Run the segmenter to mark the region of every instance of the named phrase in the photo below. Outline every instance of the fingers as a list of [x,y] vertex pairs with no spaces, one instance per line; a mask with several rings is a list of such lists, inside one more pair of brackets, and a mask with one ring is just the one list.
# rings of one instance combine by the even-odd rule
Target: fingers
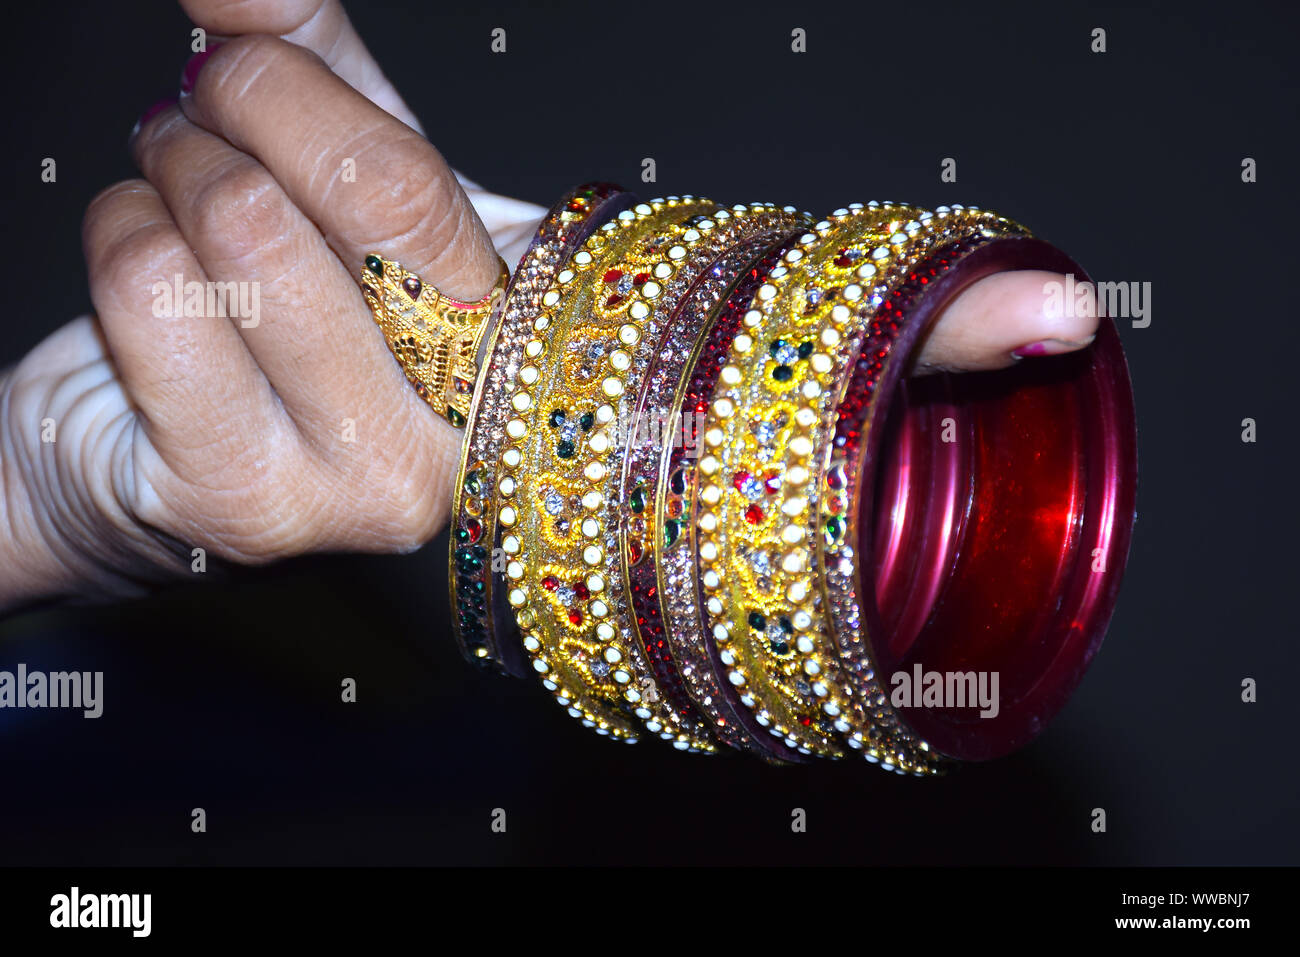
[[355,282],[311,222],[293,204],[262,164],[187,120],[175,107],[147,123],[131,144],[138,165],[158,191],[210,279],[248,293],[246,300],[256,304],[257,316],[233,318],[232,324],[305,438],[328,455],[341,451],[336,438],[341,420],[349,418],[381,422],[400,421],[410,390],[380,336],[376,335]]
[[1061,315],[1051,307],[1050,284],[1063,282],[1064,275],[1034,270],[1002,272],[977,281],[960,293],[939,317],[922,346],[915,370],[919,373],[939,371],[980,371],[1004,368],[1025,357],[1058,354],[1087,347],[1095,335],[1098,321],[1095,309],[1078,309]]
[[316,53],[330,69],[361,94],[395,117],[418,131],[423,131],[420,123],[388,80],[355,30],[341,4],[335,0],[181,0],[181,6],[193,22],[211,33],[223,36],[254,34],[278,35],[287,41]]
[[156,190],[148,183],[136,180],[118,184],[97,196],[87,209],[83,229],[83,246],[89,274],[91,296],[115,362],[154,448],[171,467],[184,472],[187,481],[214,481],[234,463],[243,460],[249,434],[274,438],[285,426],[266,381],[230,322],[185,313],[193,289],[206,290],[207,276]]
[[189,118],[262,162],[297,206],[323,231],[330,245],[348,267],[355,270],[369,252],[399,261],[454,298],[477,299],[490,290],[499,269],[491,240],[442,156],[413,129],[395,120],[341,80],[314,54],[274,38],[248,35],[222,45],[206,61],[182,107]]
[[[337,0],[182,0],[182,5],[195,23],[216,34],[228,36],[259,33],[274,35],[316,53],[341,78],[366,98],[422,134],[424,129],[378,65]],[[546,209],[535,204],[493,193],[452,170],[500,254],[509,265],[520,261]]]

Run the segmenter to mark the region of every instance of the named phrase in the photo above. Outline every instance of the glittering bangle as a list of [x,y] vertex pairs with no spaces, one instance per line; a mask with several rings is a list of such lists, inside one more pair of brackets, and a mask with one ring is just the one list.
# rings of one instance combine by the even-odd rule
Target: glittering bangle
[[532,361],[522,369],[511,402],[515,415],[505,426],[519,459],[502,470],[514,483],[513,500],[499,509],[499,522],[510,530],[515,554],[506,569],[525,647],[545,685],[574,716],[613,737],[634,738],[641,722],[654,734],[667,734],[684,750],[711,750],[714,746],[660,700],[650,700],[643,691],[654,682],[639,644],[619,626],[621,581],[614,529],[601,520],[616,492],[617,470],[610,469],[624,424],[616,406],[641,375],[632,360],[637,343],[657,336],[663,291],[702,234],[682,222],[715,208],[713,203],[688,197],[639,204],[604,226],[572,259],[573,273],[562,278],[557,300],[537,320],[544,337],[531,340],[524,353]]
[[[859,754],[889,770],[926,776],[957,760],[990,758],[1024,744],[1061,707],[1100,642],[1122,575],[1133,517],[1135,450],[1131,388],[1113,324],[1104,318],[1091,349],[994,373],[908,378],[906,370],[934,317],[968,284],[1001,269],[1035,269],[1082,274],[1077,265],[1009,220],[974,208],[855,204],[810,227],[772,207],[721,209],[706,201],[674,197],[625,209],[586,240],[536,293],[509,341],[497,386],[481,384],[474,403],[491,441],[467,444],[463,482],[485,477],[489,491],[457,499],[461,530],[500,543],[505,579],[470,568],[488,555],[453,545],[463,627],[515,674],[527,665],[570,713],[601,734],[633,741],[644,729],[689,752],[729,745],[778,761]],[[898,677],[975,676],[1002,671],[1002,694],[989,713],[893,694]],[[502,626],[488,626],[493,594],[506,596],[522,635],[523,654],[510,657]]]
[[[706,605],[706,641],[716,647],[730,689],[768,732],[802,755],[839,756],[871,728],[879,702],[861,700],[860,689],[842,674],[836,643],[819,594],[822,571],[813,559],[821,531],[815,519],[823,486],[819,454],[826,454],[825,425],[835,418],[837,376],[874,303],[873,288],[887,290],[914,251],[939,241],[946,231],[922,210],[885,204],[856,208],[818,224],[760,287],[709,404],[705,432],[707,454],[699,463],[700,485],[696,493],[697,552]],[[925,771],[932,761],[907,738],[895,748],[907,755],[907,767]],[[965,228],[993,227],[1000,221],[988,214],[971,213]]]
[[663,696],[676,715],[692,715],[692,729],[706,728],[709,736],[734,747],[749,749],[751,744],[742,729],[715,712],[709,697],[716,689],[709,680],[711,673],[697,673],[689,656],[679,653],[690,646],[671,637],[660,607],[658,574],[663,550],[678,547],[685,534],[683,515],[663,514],[657,508],[665,458],[670,449],[684,449],[684,432],[672,426],[675,393],[710,317],[726,299],[728,291],[772,244],[805,228],[812,220],[789,207],[780,210],[764,205],[736,206],[714,210],[708,217],[696,217],[700,234],[658,302],[659,334],[646,337],[633,348],[633,364],[643,368],[640,389],[632,405],[625,447],[616,450],[620,464],[619,501],[607,509],[608,521],[618,528],[629,629],[643,648],[654,676],[655,693]]
[[[800,755],[766,733],[749,710],[740,706],[725,686],[726,678],[711,644],[705,641],[702,603],[696,553],[698,529],[692,510],[698,463],[705,435],[702,423],[723,363],[759,287],[765,283],[794,241],[794,236],[770,248],[741,278],[702,331],[672,401],[669,425],[673,435],[682,435],[682,442],[665,450],[666,461],[661,470],[654,503],[657,524],[680,520],[680,536],[671,543],[662,538],[655,540],[656,595],[640,594],[643,602],[658,600],[670,646],[694,702],[726,733],[728,742],[748,750],[758,749],[768,759],[776,762],[801,760]],[[709,599],[720,610],[717,598]]]
[[520,365],[544,296],[574,250],[603,222],[633,202],[632,195],[609,183],[592,183],[572,189],[549,210],[513,275],[506,294],[502,315],[489,335],[482,372],[470,406],[453,494],[449,576],[455,608],[453,631],[465,658],[518,675],[532,673],[514,635],[513,617],[501,594],[501,568],[493,568],[494,550],[498,545],[496,468],[505,443],[506,394]]

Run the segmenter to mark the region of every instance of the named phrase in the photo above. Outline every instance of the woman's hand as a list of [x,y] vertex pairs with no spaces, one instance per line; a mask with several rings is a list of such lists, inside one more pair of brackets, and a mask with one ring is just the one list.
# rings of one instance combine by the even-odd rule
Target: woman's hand
[[[145,178],[115,185],[93,200],[85,216],[84,245],[96,318],[76,321],[37,348],[11,375],[4,415],[6,489],[6,512],[16,528],[10,548],[27,570],[11,598],[90,585],[114,592],[160,568],[187,569],[191,546],[237,562],[257,563],[313,550],[397,551],[414,549],[436,534],[444,519],[459,434],[433,415],[409,386],[370,318],[354,276],[367,252],[400,261],[452,296],[474,300],[490,290],[499,269],[492,242],[450,169],[426,139],[342,82],[314,53],[275,38],[251,35],[219,46],[197,73],[181,104],[156,113],[135,133],[131,148]],[[230,283],[257,292],[258,316],[236,319],[172,316],[172,302],[159,310],[160,293],[176,285]],[[56,423],[57,441],[41,442],[43,420]]]
[[[147,117],[131,144],[144,178],[114,185],[94,200],[85,214],[84,243],[96,316],[77,319],[38,346],[0,384],[0,606],[69,592],[119,594],[190,568],[191,549],[251,565],[319,550],[404,551],[420,547],[444,524],[460,436],[430,411],[409,386],[374,325],[353,276],[370,251],[399,261],[451,295],[474,299],[487,291],[496,275],[496,249],[514,265],[543,210],[457,180],[375,64],[335,0],[183,0],[183,6],[211,35],[284,34],[236,37],[188,68],[182,102]],[[1065,351],[1090,341],[1096,319],[1044,316],[1043,273],[998,274],[969,287],[941,316],[919,360],[923,368],[988,369],[1010,364],[1013,350],[1041,340],[1055,340],[1045,351]],[[174,287],[177,275],[185,282],[237,283],[259,291],[257,320],[172,316],[159,309],[159,288]]]

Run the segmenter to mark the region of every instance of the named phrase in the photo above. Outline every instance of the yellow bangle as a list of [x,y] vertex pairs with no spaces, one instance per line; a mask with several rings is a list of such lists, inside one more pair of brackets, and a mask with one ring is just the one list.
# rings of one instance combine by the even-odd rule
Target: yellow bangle
[[[618,445],[618,404],[636,371],[627,347],[656,332],[657,300],[692,245],[679,221],[716,207],[705,200],[672,197],[626,210],[589,239],[545,297],[510,402],[514,417],[505,424],[509,444],[502,457],[503,504],[499,511],[510,603],[515,608],[524,646],[544,684],[570,713],[603,734],[635,740],[638,723],[657,735],[669,735],[680,749],[706,751],[715,748],[708,738],[694,733],[654,695],[644,694],[654,683],[635,637],[618,627],[618,559],[613,532],[594,515],[615,492],[617,474],[606,465],[608,450]],[[619,263],[627,275],[612,276]]]
[[934,757],[890,717],[883,695],[861,695],[841,673],[840,646],[824,595],[821,514],[830,441],[854,342],[861,337],[878,291],[887,290],[916,260],[958,230],[994,224],[995,216],[973,212],[937,219],[919,208],[877,204],[846,210],[816,225],[758,290],[708,406],[695,517],[708,638],[714,642],[742,705],[753,710],[759,723],[800,754],[834,756],[865,747],[892,755],[905,771],[930,771]]

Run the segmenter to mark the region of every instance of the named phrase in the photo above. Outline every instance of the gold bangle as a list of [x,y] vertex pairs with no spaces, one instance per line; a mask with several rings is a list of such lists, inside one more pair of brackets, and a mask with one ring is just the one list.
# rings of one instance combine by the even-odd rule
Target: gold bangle
[[685,395],[720,313],[726,313],[739,288],[749,289],[755,268],[767,260],[773,247],[793,239],[811,224],[812,219],[794,209],[736,205],[712,214],[719,226],[712,231],[719,256],[700,256],[696,271],[702,275],[677,307],[669,331],[651,358],[638,400],[637,436],[624,460],[623,500],[626,504],[620,527],[626,585],[637,629],[661,684],[675,708],[692,708],[707,718],[714,737],[721,743],[768,757],[768,749],[759,729],[749,728],[731,706],[703,642],[694,564],[693,529],[680,495],[691,482],[700,441],[694,409],[683,415]]
[[523,364],[523,351],[546,294],[585,235],[616,210],[630,203],[631,196],[613,184],[590,182],[567,192],[549,211],[510,280],[500,316],[489,334],[480,376],[470,408],[453,493],[449,565],[450,588],[455,601],[453,629],[463,654],[469,659],[521,677],[532,670],[515,638],[511,613],[504,599],[497,524],[498,497],[496,468],[506,441],[503,426],[509,409],[508,400],[518,370]]
[[628,209],[590,238],[546,297],[535,327],[541,335],[524,347],[530,363],[520,370],[506,433],[516,444],[502,455],[502,475],[517,503],[501,507],[498,523],[514,532],[504,537],[511,605],[516,608],[525,648],[545,685],[572,714],[602,734],[635,740],[639,722],[651,733],[668,737],[681,750],[712,751],[713,743],[659,700],[650,670],[634,633],[619,619],[626,615],[615,529],[599,519],[607,502],[617,501],[620,470],[609,468],[609,454],[622,445],[618,431],[627,425],[617,409],[625,392],[635,386],[641,371],[633,364],[633,346],[658,336],[664,289],[703,234],[679,221],[715,209],[717,205],[691,197],[672,197]]
[[933,215],[912,207],[873,204],[840,211],[804,237],[758,291],[709,404],[705,431],[709,454],[699,462],[700,483],[695,496],[699,563],[710,633],[743,706],[754,710],[759,723],[799,753],[834,757],[858,749],[897,755],[901,769],[925,773],[935,761],[910,733],[892,722],[886,741],[879,741],[888,707],[883,695],[861,693],[842,671],[839,646],[822,591],[824,568],[819,561],[820,512],[831,434],[850,355],[878,299],[914,261],[948,234],[934,228]]

